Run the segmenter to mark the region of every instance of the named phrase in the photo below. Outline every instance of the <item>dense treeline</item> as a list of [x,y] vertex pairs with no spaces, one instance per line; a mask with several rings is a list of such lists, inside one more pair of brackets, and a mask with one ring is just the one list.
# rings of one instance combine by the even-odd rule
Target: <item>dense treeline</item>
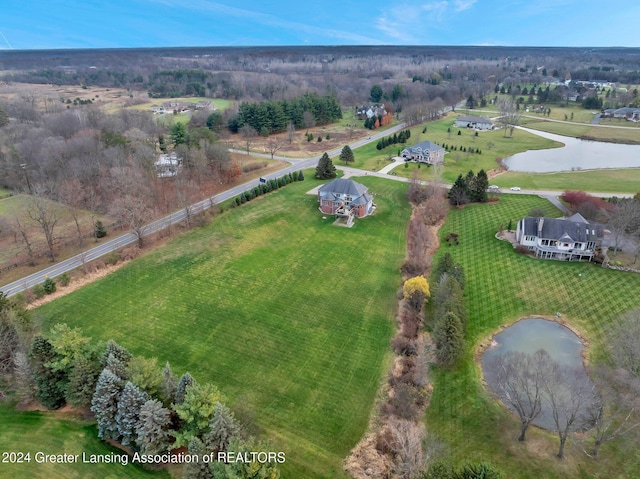
[[243,126],[249,125],[262,135],[286,131],[290,122],[297,128],[307,128],[317,125],[324,125],[342,119],[342,112],[339,104],[335,96],[322,96],[312,93],[308,93],[299,97],[288,100],[272,101],[265,101],[258,103],[251,103],[243,102],[239,108],[238,115],[228,122],[228,127],[233,133],[237,133]]
[[405,144],[411,135],[411,131],[407,129],[386,137],[381,138],[376,145],[376,150],[381,150],[389,146],[394,145],[398,143]]

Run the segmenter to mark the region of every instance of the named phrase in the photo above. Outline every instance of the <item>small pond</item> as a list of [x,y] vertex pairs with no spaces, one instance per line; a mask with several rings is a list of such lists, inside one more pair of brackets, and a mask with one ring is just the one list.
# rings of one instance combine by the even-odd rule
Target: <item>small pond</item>
[[[531,354],[540,349],[545,349],[554,361],[565,367],[578,368],[586,374],[583,363],[582,351],[584,346],[579,337],[572,331],[566,327],[556,322],[538,318],[523,319],[506,328],[501,332],[493,337],[492,345],[485,351],[482,357],[482,368],[486,382],[495,392],[496,388],[496,380],[486,366],[493,360],[509,351],[516,351]],[[542,412],[532,424],[549,429],[554,428],[550,411],[547,405],[543,402]]]
[[583,140],[525,128],[520,128],[530,133],[562,143],[565,147],[539,150],[530,150],[510,156],[503,161],[510,171],[542,173],[551,172],[598,169],[623,168],[640,167],[640,145],[631,145],[601,142]]

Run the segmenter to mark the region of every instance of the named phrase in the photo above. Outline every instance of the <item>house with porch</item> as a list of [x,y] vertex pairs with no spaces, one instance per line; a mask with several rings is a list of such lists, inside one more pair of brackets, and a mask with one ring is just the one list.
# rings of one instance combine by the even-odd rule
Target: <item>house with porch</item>
[[350,179],[338,178],[325,184],[319,188],[318,193],[319,208],[322,213],[346,217],[350,216],[360,218],[367,216],[373,213],[376,207],[372,197],[368,192],[367,187]]
[[445,149],[442,147],[430,141],[425,141],[402,150],[401,156],[406,161],[415,161],[419,163],[433,164],[442,163],[444,162]]
[[460,128],[466,128],[482,130],[489,130],[493,129],[494,125],[492,121],[488,117],[470,116],[458,116],[455,121],[454,126]]
[[525,217],[518,221],[516,232],[516,238],[517,244],[524,246],[534,253],[537,258],[571,261],[591,261],[595,254],[597,247],[601,246],[604,235],[604,226],[598,223],[589,222],[581,214],[577,213],[568,218]]

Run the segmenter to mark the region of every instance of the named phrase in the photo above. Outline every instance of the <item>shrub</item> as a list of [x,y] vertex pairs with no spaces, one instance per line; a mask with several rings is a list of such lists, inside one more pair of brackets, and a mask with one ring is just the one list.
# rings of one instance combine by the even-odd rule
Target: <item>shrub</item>
[[44,288],[43,284],[37,284],[33,286],[31,290],[36,299],[39,299],[45,296],[46,292]]
[[96,220],[94,226],[94,234],[96,238],[102,238],[106,236],[107,234],[102,222],[100,220]]
[[58,283],[62,286],[68,286],[68,285],[70,282],[70,278],[68,274],[67,273],[63,273],[58,279]]

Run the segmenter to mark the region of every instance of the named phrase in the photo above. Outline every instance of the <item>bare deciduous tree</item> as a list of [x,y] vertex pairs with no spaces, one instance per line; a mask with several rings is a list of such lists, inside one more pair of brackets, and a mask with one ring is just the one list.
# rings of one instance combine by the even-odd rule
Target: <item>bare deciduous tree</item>
[[616,367],[624,369],[640,380],[640,309],[636,309],[625,314],[615,322],[610,335],[609,347],[610,353]]
[[250,152],[250,147],[257,135],[257,131],[254,128],[247,124],[240,128],[239,131],[242,136],[245,143],[246,150],[248,156]]
[[43,197],[37,195],[31,197],[27,203],[26,210],[27,216],[41,228],[44,234],[51,261],[55,263],[55,255],[54,246],[58,239],[54,234],[55,228],[60,220],[60,216],[54,204]]
[[287,131],[287,136],[289,143],[292,143],[293,139],[294,139],[296,130],[293,121],[288,122]]
[[145,223],[152,218],[152,210],[146,203],[146,198],[139,195],[130,194],[126,194],[115,199],[112,204],[110,211],[112,216],[121,224],[128,227],[137,236],[139,247],[143,246],[143,233],[142,229]]
[[426,459],[423,448],[423,441],[425,437],[424,427],[419,423],[413,421],[391,417],[383,433],[383,436],[386,447],[393,453],[394,461],[394,471],[398,477],[408,479],[415,477],[418,472],[423,469],[426,463]]
[[282,148],[282,144],[279,138],[275,137],[270,137],[267,141],[267,150],[268,150],[273,160],[275,153],[281,149]]
[[20,221],[20,219],[16,217],[14,221],[15,227],[15,231],[21,236],[26,248],[27,256],[29,261],[29,265],[33,266],[35,263],[35,258],[33,249],[28,229],[25,223]]
[[512,138],[514,129],[519,124],[521,116],[520,112],[517,110],[515,102],[509,98],[503,97],[498,100],[498,107],[500,115],[500,119],[499,122],[505,127],[504,136],[505,138],[507,135],[507,130],[509,130],[510,136]]
[[547,352],[541,349],[532,354],[510,351],[500,356],[488,365],[488,372],[495,377],[498,394],[505,403],[515,410],[519,417],[521,424],[520,435],[517,441],[524,441],[526,432],[529,426],[539,415],[542,409],[542,403],[544,390],[543,388],[545,377],[551,373],[553,362]]
[[597,385],[587,403],[586,414],[587,425],[591,428],[592,433],[593,445],[589,452],[584,446],[583,449],[586,454],[592,457],[597,457],[600,446],[616,438],[628,435],[640,427],[640,382],[627,371],[623,370],[613,371],[604,367],[601,367],[593,370],[592,376],[595,380]]
[[640,201],[633,199],[627,199],[619,202],[616,207],[615,211],[609,215],[608,222],[607,224],[611,226],[613,230],[614,248],[613,256],[616,256],[620,243],[623,238],[640,220]]
[[583,427],[587,422],[587,412],[590,400],[593,398],[595,386],[589,379],[582,367],[574,368],[562,367],[554,361],[552,372],[544,377],[544,389],[547,401],[550,407],[554,425],[560,441],[557,457],[563,460],[565,445],[569,434]]

